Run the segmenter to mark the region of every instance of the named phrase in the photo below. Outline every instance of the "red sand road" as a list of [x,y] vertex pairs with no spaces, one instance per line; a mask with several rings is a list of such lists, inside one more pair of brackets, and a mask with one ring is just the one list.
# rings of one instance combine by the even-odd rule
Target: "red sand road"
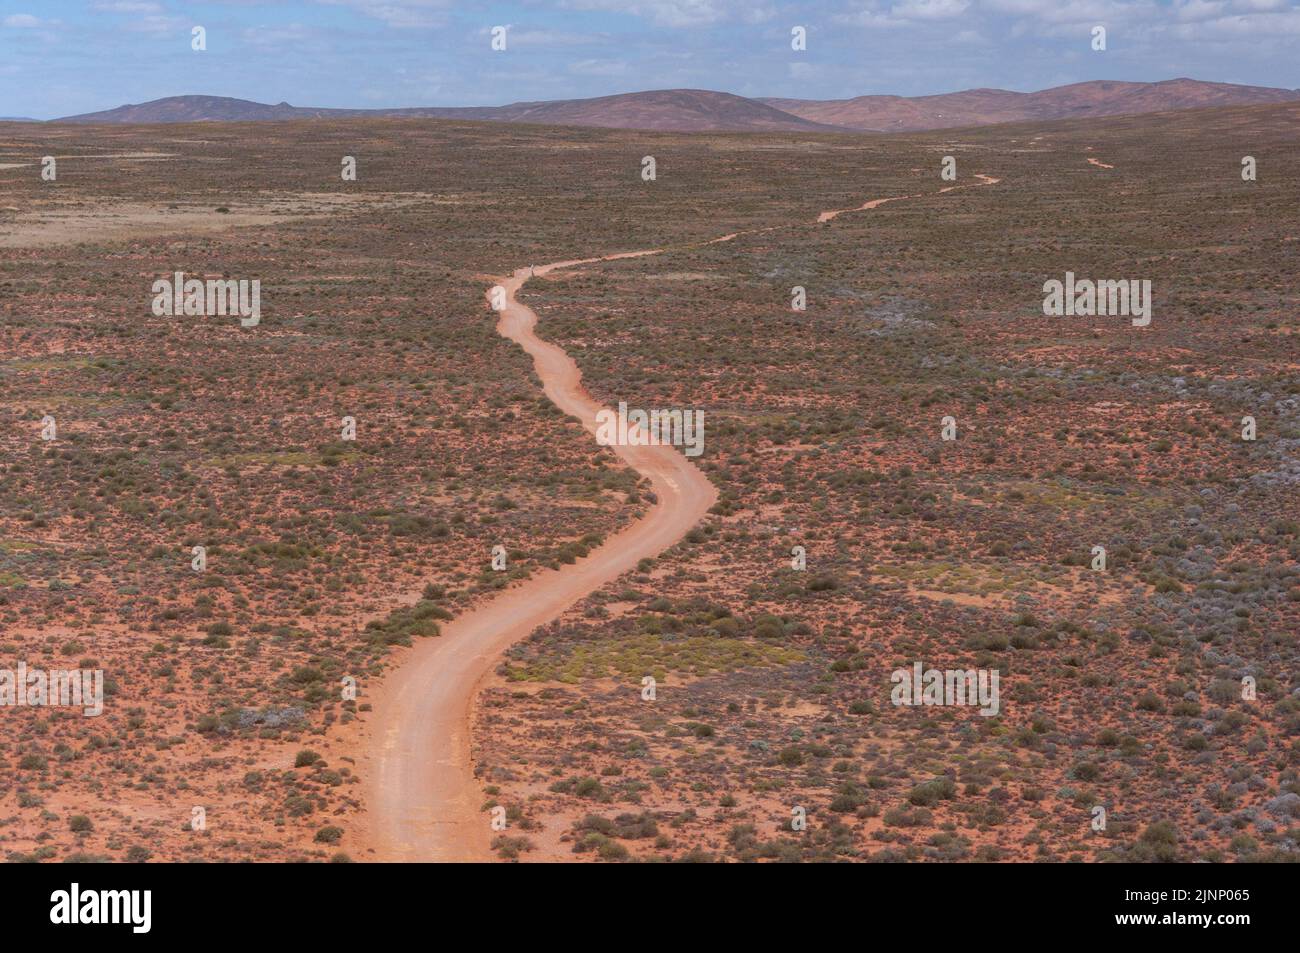
[[[664,446],[613,447],[628,464],[651,481],[657,501],[646,516],[611,538],[583,559],[556,571],[544,570],[473,611],[446,624],[440,637],[420,641],[405,662],[386,679],[376,713],[371,810],[377,860],[488,860],[491,834],[488,816],[481,812],[481,790],[472,773],[469,742],[472,705],[480,680],[493,669],[503,651],[583,597],[679,541],[715,503],[718,493],[705,476],[676,449]],[[530,353],[549,399],[594,434],[600,405],[582,389],[578,367],[561,348],[541,340],[532,332],[538,316],[514,297],[530,272],[526,267],[500,283],[509,295],[497,329]],[[566,262],[536,267],[536,274],[580,263]]]
[[[491,859],[489,818],[482,810],[482,790],[473,773],[470,744],[473,703],[480,685],[505,650],[591,592],[675,544],[705,515],[717,498],[717,490],[695,466],[675,448],[663,446],[622,446],[612,448],[633,468],[651,481],[657,501],[647,514],[574,564],[541,572],[444,626],[441,637],[419,641],[402,664],[388,675],[376,693],[365,776],[373,859],[384,861],[481,861]],[[496,329],[531,355],[547,396],[564,412],[577,418],[594,437],[599,406],[581,386],[581,373],[566,351],[535,336],[536,313],[516,300],[516,294],[532,274],[603,261],[660,254],[665,249],[652,249],[522,268],[499,282],[507,298]],[[823,212],[816,221],[826,222],[845,212],[874,209],[885,202],[920,197],[911,195],[870,201],[854,209]],[[978,174],[979,185],[997,185],[998,179]],[[737,232],[701,244],[729,241],[747,232]],[[756,233],[775,230],[778,226],[749,230]],[[972,186],[948,186],[939,193]]]

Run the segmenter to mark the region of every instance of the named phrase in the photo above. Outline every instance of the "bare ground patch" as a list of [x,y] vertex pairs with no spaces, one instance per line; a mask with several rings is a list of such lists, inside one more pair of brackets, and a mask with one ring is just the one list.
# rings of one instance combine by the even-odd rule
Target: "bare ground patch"
[[165,206],[143,203],[96,202],[52,203],[47,207],[0,220],[0,247],[44,247],[142,237],[173,232],[219,232],[241,227],[271,225],[297,218],[309,218],[363,209],[370,210],[390,209],[411,205],[430,197],[421,193],[390,194],[362,193],[267,193],[261,198],[224,205],[174,204]]

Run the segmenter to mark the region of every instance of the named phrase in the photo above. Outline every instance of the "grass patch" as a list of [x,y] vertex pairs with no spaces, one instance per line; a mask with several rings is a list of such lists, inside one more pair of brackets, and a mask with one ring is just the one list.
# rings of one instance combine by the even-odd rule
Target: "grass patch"
[[802,661],[807,657],[802,651],[745,639],[702,635],[667,641],[654,633],[599,643],[581,645],[561,650],[555,655],[534,660],[510,669],[508,678],[513,681],[556,681],[574,683],[584,679],[598,679],[616,675],[637,680],[648,674],[661,678],[671,672],[687,673],[698,676],[748,667],[782,666]]

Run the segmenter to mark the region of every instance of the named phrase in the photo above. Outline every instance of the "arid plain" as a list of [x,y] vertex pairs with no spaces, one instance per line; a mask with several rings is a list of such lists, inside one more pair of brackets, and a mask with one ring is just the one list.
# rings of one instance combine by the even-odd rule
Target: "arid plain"
[[[104,127],[0,125],[0,666],[103,669],[104,712],[0,708],[0,854],[11,860],[377,860],[428,855],[421,842],[393,851],[381,771],[398,681],[503,595],[592,562],[665,509],[664,491],[549,399],[528,352],[499,331],[484,292],[530,265],[564,262],[510,288],[516,318],[536,314],[535,337],[564,350],[596,405],[702,409],[707,423],[699,467],[716,496],[680,542],[597,585],[464,683],[463,763],[432,769],[469,780],[410,827],[480,822],[455,859],[996,861],[1293,860],[1300,855],[1300,397],[1295,278],[1300,250],[1300,104],[1284,104],[886,136],[677,134],[390,119]],[[174,273],[261,281],[262,320],[154,315],[151,284]],[[893,705],[891,673],[914,665],[999,672],[1001,710]],[[1066,275],[1151,281],[1152,318],[1043,315],[1043,283]],[[357,181],[340,180],[342,157],[356,157]],[[45,155],[57,158],[57,181],[41,181]]]

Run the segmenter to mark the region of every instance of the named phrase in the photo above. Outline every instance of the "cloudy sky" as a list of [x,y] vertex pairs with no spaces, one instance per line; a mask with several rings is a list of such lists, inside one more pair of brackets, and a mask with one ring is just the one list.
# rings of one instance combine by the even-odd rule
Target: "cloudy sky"
[[[1177,77],[1300,88],[1300,0],[512,0],[209,0],[0,0],[0,115],[49,118],[191,92],[315,106],[495,105],[522,100],[580,97],[654,88],[697,87],[753,95],[835,99],[871,93],[919,95],[979,87],[1031,90],[1092,79],[1156,80]],[[793,26],[806,27],[808,50],[795,53],[789,43]],[[1107,28],[1107,50],[1093,52],[1090,33],[1097,24]],[[492,27],[507,26],[507,50],[491,50]],[[191,50],[191,31],[197,25],[206,28],[206,52]]]

